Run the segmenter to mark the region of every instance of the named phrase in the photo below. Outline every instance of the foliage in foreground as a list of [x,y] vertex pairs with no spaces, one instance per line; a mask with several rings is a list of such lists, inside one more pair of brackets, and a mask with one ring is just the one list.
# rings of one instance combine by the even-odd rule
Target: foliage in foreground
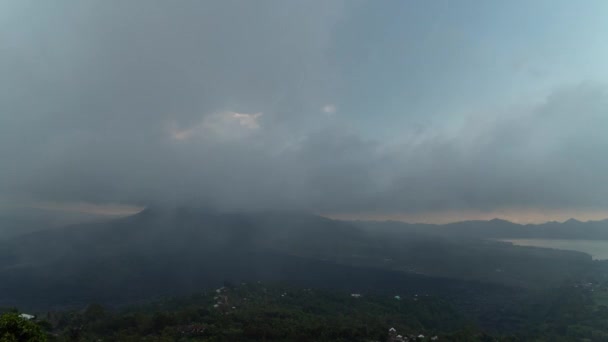
[[491,337],[482,333],[471,321],[454,309],[452,305],[437,297],[421,295],[396,298],[392,295],[363,294],[359,297],[343,292],[253,284],[228,285],[218,290],[180,298],[173,298],[116,312],[105,310],[100,305],[91,305],[86,310],[50,314],[47,318],[54,326],[54,341],[93,341],[101,339],[105,341],[339,341],[386,341],[388,329],[393,326],[404,335],[425,335],[427,340],[436,335],[443,341],[481,341]]
[[15,312],[11,312],[0,315],[0,342],[47,342],[46,335],[41,328],[35,323],[21,317]]
[[96,303],[83,310],[48,312],[42,321],[33,322],[20,319],[16,313],[3,314],[0,332],[0,342],[45,341],[45,335],[39,326],[44,326],[49,341],[299,341],[388,341],[388,328],[392,327],[405,336],[426,336],[416,341],[427,341],[437,335],[439,341],[594,341],[608,340],[608,336],[605,332],[608,327],[608,282],[604,280],[582,280],[544,294],[539,294],[527,305],[516,312],[495,311],[495,317],[504,320],[520,320],[518,324],[500,327],[520,327],[515,329],[499,330],[478,326],[478,322],[444,299],[428,295],[402,295],[397,299],[393,295],[364,293],[359,296],[344,292],[258,284],[227,285],[220,289],[196,294],[188,297],[169,298],[149,304],[117,310],[108,310]]

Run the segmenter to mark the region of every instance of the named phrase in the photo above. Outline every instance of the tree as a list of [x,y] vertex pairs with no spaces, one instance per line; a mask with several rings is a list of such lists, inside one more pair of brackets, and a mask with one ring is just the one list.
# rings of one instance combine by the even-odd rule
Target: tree
[[46,336],[40,327],[32,321],[22,318],[16,313],[4,313],[0,318],[0,342],[47,342]]
[[105,316],[105,309],[99,304],[90,304],[85,311],[84,314],[85,321],[90,322],[95,321],[101,319]]

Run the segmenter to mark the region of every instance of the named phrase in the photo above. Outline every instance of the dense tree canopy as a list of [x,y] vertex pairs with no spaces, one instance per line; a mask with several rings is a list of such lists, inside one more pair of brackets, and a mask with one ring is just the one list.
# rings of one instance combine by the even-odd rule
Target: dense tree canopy
[[11,312],[0,315],[0,342],[43,342],[47,341],[45,334],[39,326],[35,323],[19,316],[19,314],[14,312]]

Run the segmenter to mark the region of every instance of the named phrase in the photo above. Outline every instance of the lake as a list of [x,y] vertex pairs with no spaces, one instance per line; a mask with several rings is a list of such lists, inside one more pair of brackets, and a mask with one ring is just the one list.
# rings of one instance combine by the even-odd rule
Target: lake
[[500,239],[501,241],[510,242],[515,245],[524,246],[529,246],[576,251],[583,252],[591,255],[593,259],[600,260],[608,259],[608,240],[577,240],[555,239]]

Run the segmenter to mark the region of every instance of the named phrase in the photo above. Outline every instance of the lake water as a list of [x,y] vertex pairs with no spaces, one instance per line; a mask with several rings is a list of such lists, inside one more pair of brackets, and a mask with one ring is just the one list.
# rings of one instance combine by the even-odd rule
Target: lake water
[[580,251],[591,255],[593,259],[602,260],[608,259],[608,240],[573,240],[551,239],[501,239],[501,241],[510,242],[515,245],[524,246],[531,246],[556,249]]

